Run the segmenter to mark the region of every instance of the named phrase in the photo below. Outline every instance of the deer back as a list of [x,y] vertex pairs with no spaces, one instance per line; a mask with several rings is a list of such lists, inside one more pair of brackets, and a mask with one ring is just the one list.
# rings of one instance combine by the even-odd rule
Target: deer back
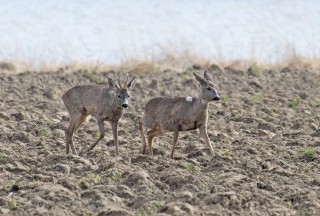
[[147,127],[152,128],[160,125],[164,129],[169,131],[180,130],[178,131],[189,130],[193,130],[199,127],[200,125],[205,123],[207,118],[207,110],[208,106],[199,99],[195,98],[191,101],[186,98],[182,97],[172,98],[159,97],[151,99],[145,106],[144,119],[144,125]]
[[116,92],[112,88],[100,85],[83,85],[81,86],[76,86],[72,88],[65,93],[62,98],[65,105],[67,109],[70,113],[79,111],[80,110],[85,112],[89,115],[96,116],[105,112],[108,112],[112,107],[113,101],[116,96]]
[[88,85],[76,86],[67,91],[62,97],[62,99],[66,107],[70,114],[82,112],[83,114],[95,116],[93,117],[98,118],[103,118],[107,120],[114,121],[118,121],[122,116],[123,112],[123,108],[128,108],[129,96],[129,90],[133,88],[135,80],[134,77],[127,85],[128,75],[125,84],[123,87],[120,84],[120,80],[118,76],[118,85],[110,78],[108,79],[109,87],[101,85]]

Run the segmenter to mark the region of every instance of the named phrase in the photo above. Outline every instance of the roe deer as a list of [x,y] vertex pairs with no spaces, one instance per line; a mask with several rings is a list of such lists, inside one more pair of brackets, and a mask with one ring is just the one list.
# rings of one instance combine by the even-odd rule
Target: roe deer
[[65,132],[66,140],[66,154],[68,154],[70,145],[71,145],[72,153],[78,155],[73,142],[73,133],[79,128],[82,123],[87,121],[90,116],[92,116],[97,119],[100,133],[98,140],[91,145],[88,150],[92,150],[105,135],[104,120],[109,121],[111,124],[113,135],[114,143],[116,147],[116,154],[119,154],[118,145],[118,132],[117,125],[124,112],[124,108],[128,108],[129,97],[130,97],[129,91],[134,87],[135,77],[127,84],[128,80],[128,74],[124,86],[121,85],[119,76],[117,74],[118,86],[110,77],[108,80],[109,87],[101,85],[86,85],[76,86],[68,90],[62,97],[63,102],[70,115],[70,124]]
[[207,133],[208,108],[209,102],[221,100],[219,96],[212,78],[206,71],[204,74],[204,78],[194,72],[194,76],[200,84],[200,94],[198,98],[188,97],[176,97],[172,98],[166,97],[157,97],[148,101],[144,109],[144,117],[138,116],[139,128],[143,146],[142,153],[146,154],[147,152],[143,126],[152,129],[147,132],[148,150],[150,156],[153,156],[152,142],[153,138],[168,131],[174,132],[173,137],[173,144],[171,152],[171,158],[173,158],[175,147],[178,137],[179,131],[183,131],[194,130],[199,128],[201,137],[205,140],[205,142],[209,149],[212,156],[215,155],[209,139]]

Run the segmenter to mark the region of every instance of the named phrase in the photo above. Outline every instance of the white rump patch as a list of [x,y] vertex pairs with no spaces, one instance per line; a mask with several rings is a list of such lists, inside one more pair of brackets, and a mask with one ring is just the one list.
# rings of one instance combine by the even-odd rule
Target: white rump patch
[[191,102],[193,101],[193,97],[189,96],[187,96],[186,99],[186,101]]

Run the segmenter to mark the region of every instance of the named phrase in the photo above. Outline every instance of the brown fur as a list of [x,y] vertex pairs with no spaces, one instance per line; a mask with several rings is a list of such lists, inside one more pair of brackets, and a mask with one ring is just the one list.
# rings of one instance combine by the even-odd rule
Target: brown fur
[[200,94],[198,98],[192,98],[176,97],[174,98],[158,97],[149,100],[145,106],[143,117],[138,117],[140,134],[143,146],[142,150],[143,154],[147,153],[146,141],[144,136],[143,125],[151,130],[147,132],[148,144],[148,149],[149,155],[153,156],[152,142],[153,138],[166,132],[170,131],[174,132],[173,146],[171,153],[171,158],[173,158],[174,151],[177,139],[180,131],[184,131],[200,129],[200,133],[208,147],[212,156],[214,155],[214,152],[207,134],[208,105],[210,101],[219,100],[219,96],[216,90],[211,76],[205,71],[203,79],[198,73],[193,73],[200,84]]
[[71,144],[72,154],[78,155],[73,142],[73,133],[80,127],[82,123],[86,122],[90,116],[91,116],[97,119],[100,133],[98,140],[89,147],[89,150],[93,149],[104,136],[105,134],[104,121],[110,121],[112,129],[114,141],[116,148],[116,154],[119,154],[118,145],[118,130],[117,128],[118,122],[121,118],[124,112],[124,106],[128,106],[129,91],[134,85],[135,77],[127,85],[128,77],[124,86],[120,86],[120,81],[118,76],[118,82],[119,86],[109,77],[109,87],[98,85],[88,85],[76,86],[68,90],[62,97],[63,102],[70,115],[70,124],[65,133],[66,137],[66,151],[67,155]]

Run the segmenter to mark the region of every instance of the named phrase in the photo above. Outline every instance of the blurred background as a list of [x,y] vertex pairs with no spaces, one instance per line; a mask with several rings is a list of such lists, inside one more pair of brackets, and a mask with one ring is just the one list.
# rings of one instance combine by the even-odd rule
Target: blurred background
[[0,0],[0,61],[25,61],[35,65],[46,63],[67,63],[81,61],[87,62],[99,60],[107,64],[119,64],[129,58],[137,57],[141,58],[148,57],[156,58],[167,53],[178,53],[189,52],[212,60],[257,59],[263,61],[273,62],[293,53],[308,57],[320,56],[320,1],[314,0],[215,0],[158,0],[139,0],[135,1],[129,0],[108,1],[102,0],[56,0],[48,1],[38,0],[12,1]]

